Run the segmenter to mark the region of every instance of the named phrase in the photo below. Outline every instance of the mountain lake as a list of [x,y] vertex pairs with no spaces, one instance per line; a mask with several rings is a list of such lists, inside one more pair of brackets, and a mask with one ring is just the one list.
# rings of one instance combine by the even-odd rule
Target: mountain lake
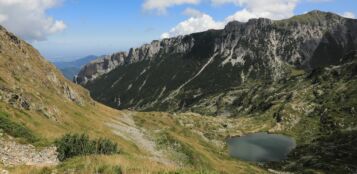
[[282,135],[278,134],[258,133],[254,133],[238,137],[233,137],[228,139],[227,143],[230,156],[246,161],[256,162],[260,162],[279,161],[286,159],[289,152],[295,148],[296,146],[295,140],[287,136]]

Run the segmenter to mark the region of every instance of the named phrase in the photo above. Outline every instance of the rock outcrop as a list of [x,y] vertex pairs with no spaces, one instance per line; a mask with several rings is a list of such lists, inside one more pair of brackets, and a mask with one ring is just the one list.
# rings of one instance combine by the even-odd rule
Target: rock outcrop
[[193,46],[193,42],[183,42],[184,36],[180,36],[178,37],[169,39],[165,39],[161,41],[155,40],[149,44],[145,44],[138,48],[131,48],[128,53],[124,52],[120,52],[109,55],[103,56],[94,61],[90,62],[89,64],[85,65],[74,79],[74,82],[83,85],[90,81],[94,80],[102,75],[107,73],[119,66],[124,65],[135,63],[145,60],[149,60],[152,59],[159,54],[168,54],[170,53],[183,54],[189,51]]
[[59,160],[57,158],[57,154],[56,149],[55,147],[51,147],[45,148],[41,150],[36,150],[35,146],[29,145],[19,144],[12,140],[5,140],[4,138],[0,138],[0,157],[1,163],[2,163],[7,167],[11,167],[23,165],[28,165],[41,167],[46,166],[51,166],[59,164]]
[[[238,98],[233,96],[222,100],[219,94],[225,94],[232,89],[254,82],[267,83],[274,83],[288,78],[296,69],[307,72],[323,67],[340,64],[339,59],[351,51],[357,49],[357,20],[344,18],[335,14],[317,11],[312,12],[285,20],[275,21],[268,19],[252,19],[245,23],[235,21],[231,22],[222,30],[210,30],[205,32],[156,41],[135,49],[131,49],[127,57],[123,58],[124,62],[104,73],[91,75],[84,81],[78,81],[90,90],[91,94],[95,99],[117,108],[134,108],[146,110],[189,110],[196,106],[209,113],[224,115],[225,111],[210,110],[218,107],[218,103],[223,102],[230,106]],[[88,65],[96,67],[96,62]],[[83,68],[83,72],[97,72],[89,71]],[[232,108],[226,112],[230,115]],[[79,75],[80,79],[87,78]],[[120,106],[116,101],[120,100]]]
[[102,56],[95,60],[84,66],[78,74],[78,75],[74,77],[74,82],[81,84],[85,84],[86,83],[90,80],[94,79],[104,74],[109,72],[119,65],[123,65],[124,64],[124,60],[127,56],[127,53],[123,52],[119,52],[108,56]]

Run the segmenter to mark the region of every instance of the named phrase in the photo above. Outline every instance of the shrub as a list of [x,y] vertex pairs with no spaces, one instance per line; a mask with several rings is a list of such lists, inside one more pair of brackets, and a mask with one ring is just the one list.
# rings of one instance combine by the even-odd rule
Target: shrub
[[76,156],[95,154],[103,154],[108,155],[118,153],[118,147],[116,143],[111,141],[112,140],[107,139],[99,138],[101,139],[91,140],[89,139],[88,135],[82,134],[81,135],[77,134],[66,134],[61,138],[55,141],[55,144],[57,148],[58,156],[59,160],[62,161],[68,158],[70,158]]
[[6,113],[4,113],[0,112],[0,129],[1,129],[6,133],[14,137],[18,138],[22,138],[28,142],[33,143],[37,141],[38,139],[33,134],[31,130],[22,125],[12,121],[8,116]]

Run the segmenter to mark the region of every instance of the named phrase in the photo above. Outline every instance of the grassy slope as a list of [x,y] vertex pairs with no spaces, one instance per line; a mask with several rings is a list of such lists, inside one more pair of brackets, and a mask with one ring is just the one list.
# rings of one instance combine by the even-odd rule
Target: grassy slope
[[[92,138],[99,137],[105,137],[117,142],[121,150],[120,154],[112,156],[97,156],[79,157],[68,160],[56,167],[45,168],[30,166],[21,166],[7,169],[13,173],[45,173],[52,170],[61,173],[68,171],[85,174],[100,171],[111,173],[115,171],[116,166],[120,166],[124,173],[152,173],[176,171],[178,170],[182,173],[191,173],[202,170],[200,173],[209,173],[208,171],[216,171],[228,173],[246,173],[250,171],[265,171],[250,164],[235,161],[215,152],[215,149],[206,143],[202,143],[193,132],[188,133],[164,114],[160,118],[165,120],[153,119],[152,115],[138,114],[136,118],[144,119],[142,126],[151,125],[152,129],[160,129],[164,127],[170,127],[174,129],[168,132],[177,142],[182,142],[187,148],[180,150],[189,151],[194,159],[191,163],[178,167],[167,166],[151,160],[146,156],[145,149],[140,149],[133,143],[115,135],[105,124],[109,121],[123,113],[91,100],[87,91],[65,79],[55,67],[43,59],[41,55],[28,44],[22,41],[13,35],[0,28],[0,106],[1,116],[14,127],[23,127],[22,131],[28,129],[31,134],[36,137],[35,145],[40,148],[52,144],[55,139],[66,133],[88,133]],[[28,139],[20,135],[17,139],[19,142],[28,143]],[[15,95],[21,98],[14,103],[9,101]],[[30,108],[22,107],[22,100],[26,101]],[[68,94],[68,87],[75,98]],[[224,161],[223,166],[220,160]]]
[[[174,115],[167,113],[153,112],[149,113],[145,112],[139,112],[135,114],[134,118],[139,125],[145,128],[154,136],[159,148],[165,149],[169,155],[180,164],[191,167],[196,170],[200,169],[209,170],[216,170],[220,173],[265,173],[260,168],[245,162],[238,161],[227,156],[227,149],[218,147],[211,142],[202,137],[195,129],[189,129],[180,124],[180,120],[184,115]],[[191,119],[198,118],[200,122],[204,122],[205,118],[204,116],[196,117],[190,114],[185,114]]]
[[[82,116],[76,117],[80,123],[76,123],[61,127],[55,126],[45,121],[39,121],[38,125],[44,124],[50,126],[46,128],[41,127],[32,128],[30,124],[26,125],[32,129],[37,135],[41,136],[46,135],[46,141],[51,141],[56,137],[66,132],[86,132],[92,137],[98,136],[107,137],[119,143],[121,150],[121,154],[112,156],[99,156],[79,157],[68,160],[56,167],[48,169],[52,171],[64,172],[73,170],[77,173],[93,173],[101,168],[105,167],[109,168],[107,172],[111,174],[113,166],[120,166],[124,173],[147,173],[170,172],[191,173],[195,172],[204,173],[266,173],[263,169],[254,165],[229,158],[226,149],[219,149],[211,143],[205,141],[195,132],[188,130],[181,126],[173,116],[165,113],[135,113],[134,118],[139,125],[148,130],[148,133],[159,139],[161,134],[167,132],[175,143],[183,144],[186,148],[181,148],[174,150],[171,149],[166,152],[173,155],[170,157],[178,162],[182,162],[182,166],[167,166],[148,159],[145,155],[144,149],[139,149],[134,145],[114,135],[104,124],[107,119],[111,117],[111,112],[102,112],[100,117],[93,118]],[[48,168],[39,168],[27,166],[22,167],[10,168],[10,171],[17,173],[40,173]],[[104,106],[99,106],[94,109],[99,109]],[[155,131],[160,130],[160,133]],[[180,158],[184,155],[184,158]]]

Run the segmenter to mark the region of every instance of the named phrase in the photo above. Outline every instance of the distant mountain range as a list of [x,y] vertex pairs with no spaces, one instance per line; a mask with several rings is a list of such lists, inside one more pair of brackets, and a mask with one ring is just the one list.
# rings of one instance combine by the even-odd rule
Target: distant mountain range
[[73,77],[78,74],[81,68],[85,65],[98,58],[94,55],[90,55],[73,61],[57,61],[52,63],[63,73],[63,74],[67,79],[72,80],[73,80]]

